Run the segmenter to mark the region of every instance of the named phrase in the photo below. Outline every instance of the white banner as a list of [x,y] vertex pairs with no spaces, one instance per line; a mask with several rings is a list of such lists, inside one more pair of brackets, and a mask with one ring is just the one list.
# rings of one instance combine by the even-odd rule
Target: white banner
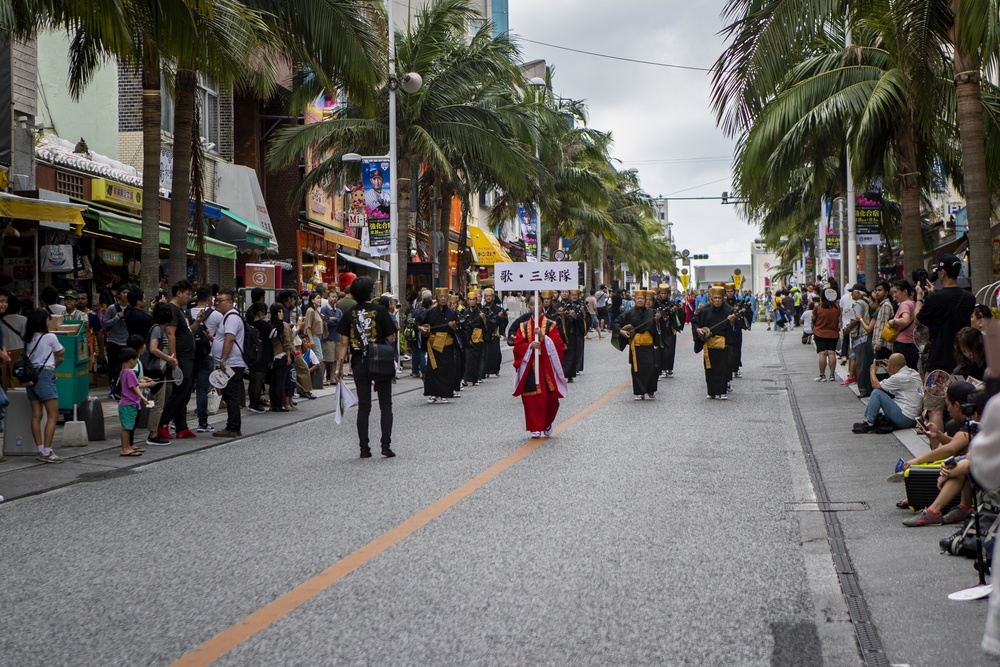
[[566,290],[579,289],[579,262],[562,262],[550,261],[541,262],[495,263],[494,268],[496,289],[502,291]]

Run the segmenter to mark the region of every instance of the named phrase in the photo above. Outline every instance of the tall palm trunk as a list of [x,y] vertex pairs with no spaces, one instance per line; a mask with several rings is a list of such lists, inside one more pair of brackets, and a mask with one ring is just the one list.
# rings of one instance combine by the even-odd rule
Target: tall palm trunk
[[443,247],[439,259],[439,287],[451,288],[450,246],[451,222],[451,212],[453,200],[453,189],[449,182],[443,180],[439,187],[440,204],[439,209],[440,227],[443,237]]
[[866,287],[869,291],[873,290],[879,279],[878,266],[879,262],[878,249],[878,245],[864,245],[865,272],[865,283]]
[[[397,165],[392,166],[397,169],[397,197],[398,225],[396,241],[398,269],[398,273],[400,284],[391,286],[398,299],[405,299],[406,287],[406,279],[410,257],[409,252],[410,204],[410,194],[412,183],[409,177],[411,173],[411,161],[407,158],[400,158]],[[404,178],[398,176],[404,174],[408,176]],[[387,289],[384,284],[383,289]]]
[[986,173],[985,151],[980,82],[981,76],[978,64],[966,53],[959,49],[957,36],[959,29],[957,15],[959,2],[956,0],[953,7],[956,17],[953,33],[955,45],[954,62],[957,105],[957,115],[962,149],[965,195],[967,205],[970,266],[970,278],[975,292],[994,281],[994,275],[990,213],[990,196]]
[[159,289],[159,262],[160,248],[159,235],[160,213],[159,183],[160,171],[161,134],[160,62],[157,50],[151,45],[145,44],[144,51],[142,111],[143,119],[143,179],[141,267],[140,287],[150,301]]
[[466,294],[468,282],[467,275],[468,265],[466,261],[467,251],[468,225],[470,209],[469,208],[468,196],[461,196],[461,221],[457,272],[456,287],[459,291],[459,294]]
[[195,102],[197,83],[196,73],[188,70],[179,70],[176,75],[175,92],[176,101],[173,134],[174,141],[173,148],[174,166],[172,176],[169,262],[168,279],[171,284],[187,278],[187,241],[189,233],[190,217],[189,205],[191,190],[191,163],[192,141],[195,135],[194,128]]
[[911,275],[914,269],[923,267],[923,232],[920,208],[921,195],[919,174],[917,166],[917,148],[911,119],[907,118],[900,122],[894,141],[894,148],[896,152],[900,183],[901,225],[902,230],[901,237],[904,256],[904,271],[907,276]]

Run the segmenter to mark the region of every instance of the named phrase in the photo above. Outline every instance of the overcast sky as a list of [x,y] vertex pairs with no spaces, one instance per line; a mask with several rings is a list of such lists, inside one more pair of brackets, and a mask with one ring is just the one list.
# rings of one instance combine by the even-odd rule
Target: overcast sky
[[[710,74],[599,58],[530,43],[529,39],[555,45],[633,59],[707,68],[715,62],[723,47],[721,11],[722,0],[618,0],[612,3],[596,0],[509,0],[511,36],[519,42],[525,61],[543,59],[556,70],[553,82],[556,95],[588,101],[591,127],[613,133],[613,156],[622,161],[621,169],[638,168],[642,188],[652,195],[685,197],[718,196],[731,189],[732,142],[717,127],[710,106]],[[669,212],[677,248],[710,255],[709,261],[699,264],[747,264],[756,230],[737,217],[735,209],[716,201],[670,201]]]

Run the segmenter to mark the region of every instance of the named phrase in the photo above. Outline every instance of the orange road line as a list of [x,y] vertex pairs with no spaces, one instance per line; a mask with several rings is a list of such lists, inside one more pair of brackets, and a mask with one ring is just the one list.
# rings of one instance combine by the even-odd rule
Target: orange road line
[[[488,468],[437,501],[339,561],[327,569],[207,641],[172,663],[169,667],[207,667],[329,588],[342,579],[438,517],[544,444],[548,439],[533,439],[503,459]],[[553,434],[562,433],[604,405],[632,383],[628,380],[613,389],[596,401],[556,426]]]

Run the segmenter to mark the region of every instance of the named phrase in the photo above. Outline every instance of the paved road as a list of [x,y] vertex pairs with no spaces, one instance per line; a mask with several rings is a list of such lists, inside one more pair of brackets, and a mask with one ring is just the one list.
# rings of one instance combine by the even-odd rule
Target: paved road
[[[620,665],[857,665],[863,662],[832,562],[822,513],[790,511],[791,503],[816,500],[786,389],[807,406],[838,404],[839,424],[823,424],[844,443],[843,418],[860,405],[849,393],[831,385],[829,398],[805,380],[812,357],[793,338],[755,330],[746,341],[747,369],[729,403],[706,401],[701,367],[688,342],[678,354],[678,377],[665,381],[656,401],[632,401],[625,358],[604,340],[587,343],[587,367],[562,405],[555,437],[530,450],[518,400],[510,396],[511,371],[447,405],[426,405],[418,391],[395,396],[397,458],[359,460],[353,427],[324,416],[93,483],[76,485],[0,506],[3,630],[0,634],[0,665],[157,665],[184,664],[251,665]],[[927,591],[908,590],[898,601],[924,603],[914,614],[893,605],[892,587],[926,579],[911,568],[926,560],[958,584],[969,579],[967,562],[929,552],[894,557],[871,535],[899,517],[882,508],[898,489],[882,484],[865,495],[874,510],[850,513],[844,531],[856,534],[860,580],[874,591],[873,614],[894,662],[931,665],[946,654],[942,637],[909,630],[911,622],[952,610]],[[819,433],[810,442],[839,499],[855,499],[863,482],[849,474],[880,476],[903,448],[892,438],[825,449]],[[960,627],[948,635],[969,645],[960,664],[984,664],[975,648],[985,607],[963,606]],[[893,529],[885,538],[926,546],[936,536]],[[888,463],[858,450],[882,442]]]

